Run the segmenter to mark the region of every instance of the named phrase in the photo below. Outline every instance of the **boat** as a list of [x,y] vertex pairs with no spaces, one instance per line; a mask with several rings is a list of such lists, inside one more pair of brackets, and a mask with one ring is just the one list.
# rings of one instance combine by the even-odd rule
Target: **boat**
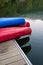
[[21,27],[30,27],[30,23],[28,22],[24,22],[26,23],[22,25],[18,25]]
[[2,42],[16,38],[18,38],[18,37],[26,35],[31,34],[32,31],[30,27],[7,27],[5,28],[0,28],[0,42]]
[[32,31],[30,27],[30,23],[25,21],[25,20],[26,19],[22,18],[18,17],[20,18],[0,18],[0,42],[2,42],[16,38],[18,38],[18,37],[26,35],[31,34]]
[[0,28],[3,27],[7,27],[14,26],[18,26],[24,24],[25,24],[25,19],[23,18],[17,17],[19,18],[0,18]]

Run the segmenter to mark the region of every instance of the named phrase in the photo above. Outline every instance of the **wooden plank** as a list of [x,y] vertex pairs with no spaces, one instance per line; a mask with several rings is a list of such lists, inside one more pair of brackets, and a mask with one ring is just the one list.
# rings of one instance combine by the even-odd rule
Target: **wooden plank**
[[2,55],[12,51],[12,50],[16,51],[17,49],[15,45],[15,43],[14,45],[12,39],[11,41],[7,41],[7,42],[0,43],[0,55]]
[[12,63],[7,65],[27,65],[25,61],[23,59],[16,62],[14,62]]
[[6,51],[8,52],[2,53],[3,52],[2,50],[0,56],[6,55],[7,54],[12,53],[18,50],[16,49],[18,48],[11,48],[13,49]]
[[1,61],[0,61],[0,65],[6,65]]
[[14,62],[16,62],[22,59],[23,59],[21,55],[20,55],[13,57],[2,61],[2,63],[6,65],[6,64],[10,64]]
[[5,60],[12,57],[16,56],[21,53],[18,52],[18,50],[16,51],[13,53],[14,52],[1,56],[0,55],[0,60]]
[[20,52],[16,45],[16,44],[17,43],[12,40],[8,41],[7,41],[0,44],[0,65],[27,65]]
[[8,41],[0,43],[0,46],[9,46],[14,45],[15,47],[15,44],[11,44],[14,42],[11,40],[9,41]]
[[2,49],[6,50],[4,49],[8,50],[13,48],[14,47],[15,49],[15,43],[14,45],[12,40],[6,42],[0,43],[0,52]]
[[14,42],[9,41],[11,42],[7,41],[6,42],[0,43],[0,46],[5,47],[6,46],[10,46],[14,45],[15,48],[15,44],[11,44]]

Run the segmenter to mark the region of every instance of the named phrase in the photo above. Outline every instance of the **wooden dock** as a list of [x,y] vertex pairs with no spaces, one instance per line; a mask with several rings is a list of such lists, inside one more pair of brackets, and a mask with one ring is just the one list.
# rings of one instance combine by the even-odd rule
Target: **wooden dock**
[[0,65],[33,65],[31,63],[26,56],[16,41],[17,40],[12,40],[8,41],[5,42],[1,43],[0,44]]

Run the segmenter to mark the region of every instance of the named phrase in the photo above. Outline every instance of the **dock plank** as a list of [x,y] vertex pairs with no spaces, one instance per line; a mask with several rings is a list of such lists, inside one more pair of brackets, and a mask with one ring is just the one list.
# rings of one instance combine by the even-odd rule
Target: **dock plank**
[[21,54],[17,47],[15,42],[12,40],[8,41],[5,42],[1,43],[0,44],[0,65],[27,65],[27,64]]
[[17,62],[19,60],[24,59],[20,56],[22,55],[20,55],[7,59],[1,61],[4,63],[6,64],[4,65],[8,64],[12,64],[10,63]]
[[18,61],[7,65],[27,65],[23,59],[22,59]]
[[16,50],[13,54],[13,52],[11,53],[5,54],[7,55],[0,56],[0,60],[5,60],[12,57],[16,56],[20,53]]

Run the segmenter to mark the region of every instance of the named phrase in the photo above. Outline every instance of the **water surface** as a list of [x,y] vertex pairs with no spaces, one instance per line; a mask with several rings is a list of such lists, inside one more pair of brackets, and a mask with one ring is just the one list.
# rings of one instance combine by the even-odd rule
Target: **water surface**
[[[38,16],[36,16],[36,18],[33,17],[33,18],[30,18],[28,17],[26,18],[26,21],[29,21],[31,25],[32,33],[31,36],[28,37],[26,37],[22,39],[19,39],[19,42],[18,41],[19,44],[27,56],[29,58],[33,65],[43,65],[43,20],[41,18],[38,18]],[[22,45],[20,45],[21,43]],[[23,40],[24,39],[24,41]],[[40,17],[40,16],[39,16]],[[20,41],[21,40],[21,41]]]

